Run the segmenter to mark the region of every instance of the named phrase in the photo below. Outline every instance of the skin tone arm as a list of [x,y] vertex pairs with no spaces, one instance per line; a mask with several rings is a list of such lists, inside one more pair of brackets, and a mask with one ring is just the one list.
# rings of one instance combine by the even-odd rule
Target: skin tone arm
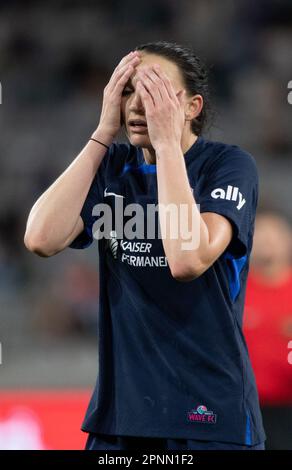
[[[69,245],[84,228],[84,224],[80,214],[83,205],[94,177],[106,152],[106,147],[90,140],[81,152],[57,179],[40,197],[33,206],[29,214],[24,238],[24,242],[27,249],[41,256],[48,257],[60,252]],[[109,82],[104,90],[102,111],[99,124],[92,137],[109,146],[121,127],[120,117],[121,99],[122,92],[126,83],[140,60],[136,52],[129,54],[123,58],[114,71]]]
[[[165,252],[173,278],[182,281],[188,281],[198,277],[211,266],[227,247],[232,237],[232,226],[228,219],[216,213],[206,213],[200,214],[190,187],[183,154],[181,147],[181,138],[185,122],[184,99],[186,95],[183,89],[176,94],[171,82],[159,65],[140,68],[138,72],[137,89],[140,93],[145,109],[149,136],[156,155],[159,204],[166,206],[170,204],[178,205],[185,204],[187,208],[188,217],[184,217],[179,222],[182,229],[178,232],[179,236],[175,239],[167,236],[162,239]],[[181,249],[186,241],[180,234],[189,230],[200,231],[200,242],[197,248],[190,250]],[[161,227],[161,232],[167,234],[166,227]],[[192,220],[192,213],[194,222],[190,228],[189,224]]]

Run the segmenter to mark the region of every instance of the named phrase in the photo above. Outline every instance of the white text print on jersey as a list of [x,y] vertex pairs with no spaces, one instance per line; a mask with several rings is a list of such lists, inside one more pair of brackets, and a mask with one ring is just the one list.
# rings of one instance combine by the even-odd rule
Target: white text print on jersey
[[242,193],[240,192],[238,187],[234,187],[230,185],[228,185],[226,191],[222,188],[218,188],[214,189],[211,193],[211,197],[215,199],[219,199],[217,198],[234,201],[238,201],[237,209],[239,210],[242,208],[246,201],[243,197]]

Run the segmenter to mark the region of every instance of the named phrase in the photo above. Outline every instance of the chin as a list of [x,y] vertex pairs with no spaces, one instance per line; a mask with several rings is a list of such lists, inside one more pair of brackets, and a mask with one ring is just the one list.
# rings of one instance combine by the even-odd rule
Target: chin
[[131,144],[146,148],[152,148],[150,140],[148,136],[149,135],[141,134],[135,134],[130,133],[129,135],[128,133],[128,138]]

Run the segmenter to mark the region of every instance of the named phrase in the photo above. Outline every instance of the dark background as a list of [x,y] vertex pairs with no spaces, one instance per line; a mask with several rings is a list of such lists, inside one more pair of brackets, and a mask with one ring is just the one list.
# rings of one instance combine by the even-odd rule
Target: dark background
[[[40,258],[24,249],[23,238],[28,213],[37,198],[65,169],[79,152],[98,123],[103,89],[120,59],[137,45],[146,41],[167,40],[189,45],[206,60],[210,68],[215,120],[208,137],[239,145],[255,156],[260,174],[260,204],[272,206],[291,219],[292,131],[292,106],[287,102],[288,83],[292,78],[292,0],[223,1],[207,0],[112,0],[6,1],[0,0],[0,80],[2,87],[2,102],[0,110],[0,337],[3,358],[0,373],[1,388],[23,389],[38,386],[50,387],[93,386],[97,365],[97,348],[96,331],[98,308],[98,261],[96,244],[81,252],[69,249],[49,259]],[[117,139],[127,140],[122,131]]]

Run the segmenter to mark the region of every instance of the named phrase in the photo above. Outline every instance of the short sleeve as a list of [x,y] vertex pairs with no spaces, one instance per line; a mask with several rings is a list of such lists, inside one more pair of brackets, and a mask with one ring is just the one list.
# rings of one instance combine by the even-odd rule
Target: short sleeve
[[205,180],[201,191],[198,198],[201,213],[208,212],[214,212],[226,217],[232,223],[233,229],[233,236],[230,244],[228,248],[234,255],[244,256],[251,250],[254,221],[258,199],[258,172],[254,158],[249,154],[236,147],[231,147],[221,155],[205,174]]
[[112,147],[107,151],[103,159],[93,180],[86,198],[80,213],[80,215],[84,223],[84,228],[82,232],[73,240],[69,246],[71,248],[80,249],[84,249],[91,245],[93,238],[92,230],[94,222],[96,221],[98,217],[91,214],[95,205],[103,201],[104,187],[104,176],[106,164],[106,161],[109,157],[112,151]]

